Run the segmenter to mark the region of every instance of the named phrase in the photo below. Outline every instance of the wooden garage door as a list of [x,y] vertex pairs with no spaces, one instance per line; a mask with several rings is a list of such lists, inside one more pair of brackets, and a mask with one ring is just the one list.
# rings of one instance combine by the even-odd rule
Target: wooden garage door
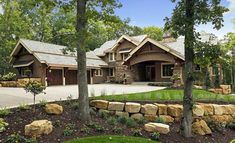
[[49,81],[49,85],[63,85],[62,74],[62,70],[58,69],[51,69],[51,72],[49,72],[49,77],[48,75]]
[[77,70],[67,70],[65,74],[66,81],[65,79],[66,82],[66,86],[67,85],[77,84]]

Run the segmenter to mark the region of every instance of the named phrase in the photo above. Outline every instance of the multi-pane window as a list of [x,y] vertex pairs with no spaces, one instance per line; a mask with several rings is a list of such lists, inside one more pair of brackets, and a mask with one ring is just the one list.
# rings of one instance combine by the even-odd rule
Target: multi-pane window
[[109,61],[115,61],[116,58],[116,54],[114,53],[109,53]]
[[98,76],[103,76],[103,72],[102,69],[98,69],[95,71],[95,75]]
[[175,64],[162,64],[162,77],[171,77],[173,75],[174,65]]
[[110,68],[109,71],[109,76],[114,76],[114,68]]

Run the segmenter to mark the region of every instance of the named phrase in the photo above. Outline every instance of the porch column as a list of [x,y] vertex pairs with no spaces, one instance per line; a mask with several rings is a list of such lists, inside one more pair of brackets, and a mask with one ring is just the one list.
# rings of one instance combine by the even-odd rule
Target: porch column
[[65,80],[66,82],[65,75],[65,69],[63,67],[62,71],[62,75],[63,85],[64,87],[66,85]]

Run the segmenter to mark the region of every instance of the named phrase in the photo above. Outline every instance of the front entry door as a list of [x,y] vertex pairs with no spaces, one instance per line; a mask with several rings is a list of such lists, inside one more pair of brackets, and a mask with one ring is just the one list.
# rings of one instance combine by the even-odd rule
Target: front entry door
[[155,81],[155,66],[153,65],[149,66],[146,66],[146,81]]

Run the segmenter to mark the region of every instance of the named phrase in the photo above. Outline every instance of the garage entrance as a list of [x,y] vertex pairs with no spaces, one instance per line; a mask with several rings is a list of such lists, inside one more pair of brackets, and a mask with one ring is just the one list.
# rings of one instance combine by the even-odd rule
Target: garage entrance
[[47,81],[49,86],[52,85],[63,85],[62,73],[62,69],[50,69],[48,72]]

